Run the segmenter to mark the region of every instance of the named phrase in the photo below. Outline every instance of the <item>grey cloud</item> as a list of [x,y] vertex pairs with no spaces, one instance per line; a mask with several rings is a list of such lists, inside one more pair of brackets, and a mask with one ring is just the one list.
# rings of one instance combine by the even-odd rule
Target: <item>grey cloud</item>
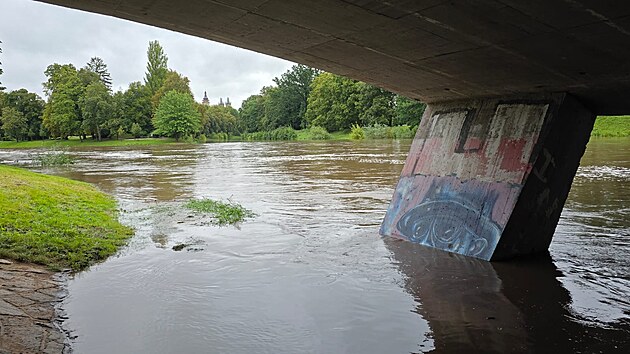
[[258,93],[262,86],[272,84],[272,79],[286,71],[293,63],[281,59],[162,29],[118,19],[25,0],[1,0],[0,5],[0,36],[3,52],[0,56],[4,72],[0,80],[9,90],[24,88],[42,94],[42,82],[46,80],[43,73],[49,63],[71,63],[80,68],[93,56],[99,56],[106,62],[112,76],[114,89],[125,89],[132,81],[142,81],[145,70],[147,45],[150,40],[159,40],[169,58],[169,67],[188,77],[196,99],[200,100],[205,89],[212,103],[229,96],[236,107],[249,95]]

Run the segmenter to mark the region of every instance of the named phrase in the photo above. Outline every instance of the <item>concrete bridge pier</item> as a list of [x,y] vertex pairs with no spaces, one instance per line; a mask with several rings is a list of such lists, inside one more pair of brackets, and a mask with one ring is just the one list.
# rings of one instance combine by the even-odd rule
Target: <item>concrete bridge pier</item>
[[546,251],[550,243],[573,179],[590,136],[595,116],[574,97],[563,93],[493,99],[484,99],[430,104],[424,114],[380,231],[383,236],[392,236],[440,249],[486,260],[497,260]]

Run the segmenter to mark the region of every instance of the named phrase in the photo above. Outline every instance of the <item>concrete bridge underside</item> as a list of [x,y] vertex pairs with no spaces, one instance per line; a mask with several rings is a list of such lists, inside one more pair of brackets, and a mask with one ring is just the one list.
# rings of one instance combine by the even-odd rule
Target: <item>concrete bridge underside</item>
[[609,0],[479,0],[457,1],[431,0],[197,0],[181,1],[159,0],[43,0],[46,2],[144,23],[217,41],[302,63],[367,82],[428,103],[484,97],[496,97],[539,92],[567,92],[579,98],[589,109],[598,114],[620,114],[630,111],[630,60],[630,2]]
[[197,0],[181,1],[159,0],[40,0],[49,3],[104,14],[182,32],[298,62],[363,81],[429,103],[380,232],[451,252],[492,260],[545,251],[549,245],[597,114],[622,114],[630,112],[630,8],[630,2],[607,0],[412,0]]

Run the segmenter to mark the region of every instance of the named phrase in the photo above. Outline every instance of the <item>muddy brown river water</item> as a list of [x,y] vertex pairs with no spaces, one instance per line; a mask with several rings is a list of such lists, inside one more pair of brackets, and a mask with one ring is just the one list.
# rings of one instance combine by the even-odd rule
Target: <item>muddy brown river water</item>
[[[593,139],[584,156],[551,246],[549,256],[527,261],[490,263],[379,237],[378,230],[411,141],[234,143],[72,150],[78,162],[67,168],[48,169],[43,171],[89,182],[118,198],[122,221],[136,228],[136,235],[118,255],[70,279],[63,308],[69,318],[64,325],[71,334],[74,353],[414,353],[434,351],[441,353],[629,353],[630,345],[630,139]],[[180,203],[196,196],[233,200],[254,211],[259,216],[236,227],[213,227],[180,211]],[[0,162],[25,163],[33,151],[0,151]],[[178,252],[171,248],[182,243],[192,244]]]

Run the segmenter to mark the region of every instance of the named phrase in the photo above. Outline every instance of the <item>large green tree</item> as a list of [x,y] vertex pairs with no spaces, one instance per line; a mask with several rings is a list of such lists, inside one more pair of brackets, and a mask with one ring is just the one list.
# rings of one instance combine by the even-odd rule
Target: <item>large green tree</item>
[[354,95],[356,98],[356,108],[359,114],[359,121],[361,126],[372,126],[377,124],[393,126],[393,121],[395,116],[395,112],[394,108],[395,104],[394,100],[395,94],[372,85],[362,82],[355,84],[357,91]]
[[112,80],[110,74],[104,61],[99,57],[92,57],[88,63],[86,64],[85,68],[90,71],[97,74],[100,80],[107,88],[111,90]]
[[264,130],[264,127],[262,127],[261,122],[265,114],[264,97],[260,94],[256,95],[252,95],[242,102],[239,112],[240,121],[243,132],[249,133]]
[[1,113],[0,117],[0,121],[2,124],[2,128],[6,137],[13,139],[17,141],[25,140],[27,136],[28,130],[28,124],[26,117],[19,111],[13,107],[3,107]]
[[173,90],[178,92],[187,94],[193,97],[192,92],[190,88],[190,80],[186,77],[173,70],[169,70],[166,75],[162,85],[152,96],[152,103],[154,108],[157,108],[162,97],[168,92]]
[[317,76],[312,84],[312,90],[308,100],[308,105],[305,117],[309,124],[313,125],[322,126],[330,132],[337,131],[350,128],[351,124],[359,124],[359,113],[357,106],[360,99],[359,86],[359,82],[340,76],[326,72]]
[[427,104],[402,96],[398,95],[395,98],[395,111],[396,113],[393,125],[405,125],[414,126],[418,126]]
[[55,63],[48,66],[44,73],[47,77],[47,81],[43,83],[44,92],[49,98],[55,91],[62,90],[67,91],[67,94],[78,97],[82,92],[83,88],[82,86],[83,82],[80,78],[77,70],[75,66],[71,64],[61,64]]
[[108,89],[103,82],[100,81],[89,84],[79,101],[83,120],[81,126],[84,132],[96,137],[98,141],[102,141],[102,131],[104,127],[106,127],[107,122],[112,116],[112,99]]
[[59,137],[67,140],[68,136],[80,133],[80,121],[75,100],[69,95],[62,91],[53,93],[46,105],[43,118],[43,124],[53,137]]
[[[139,82],[132,82],[124,93],[123,96],[123,111],[124,117],[127,123],[125,126],[126,131],[134,134],[135,137],[143,136],[153,131],[154,129],[152,122],[152,111],[151,94],[148,88]],[[138,127],[132,132],[132,128],[135,123]]]
[[301,64],[297,64],[277,78],[273,80],[276,85],[276,89],[268,91],[268,96],[265,104],[266,108],[267,125],[266,130],[274,129],[281,126],[289,126],[298,129],[305,127],[304,115],[307,108],[308,99],[311,89],[311,85],[314,79],[321,71]]
[[46,135],[42,131],[42,117],[45,103],[37,94],[29,92],[25,89],[18,89],[5,94],[3,99],[5,107],[12,107],[24,115],[26,119],[28,128],[27,131],[27,136],[29,140],[39,139]]
[[130,131],[131,123],[130,119],[126,117],[125,110],[124,92],[118,91],[111,95],[110,103],[111,103],[109,116],[103,126],[104,126],[110,136],[115,136],[118,140],[122,137],[121,135]]
[[150,41],[147,53],[148,60],[147,63],[147,70],[145,74],[145,84],[148,88],[152,96],[162,87],[168,71],[168,59],[160,43],[157,41]]
[[191,135],[199,131],[201,127],[200,116],[195,103],[191,95],[172,90],[168,92],[162,97],[155,113],[153,122],[156,129],[155,133],[164,136],[173,137],[177,140],[183,137]]
[[230,107],[226,107],[215,105],[213,106],[199,105],[198,108],[200,112],[201,122],[201,132],[206,135],[209,135],[215,133],[221,133],[236,134],[240,133],[238,117],[236,111]]
[[45,72],[48,79],[43,84],[44,90],[48,97],[48,101],[44,111],[43,124],[53,137],[60,137],[65,139],[70,135],[79,134],[81,125],[82,118],[81,111],[79,107],[79,101],[85,90],[84,81],[81,76],[90,77],[94,77],[93,73],[80,76],[75,67],[71,64],[60,65],[56,64],[49,65]]

